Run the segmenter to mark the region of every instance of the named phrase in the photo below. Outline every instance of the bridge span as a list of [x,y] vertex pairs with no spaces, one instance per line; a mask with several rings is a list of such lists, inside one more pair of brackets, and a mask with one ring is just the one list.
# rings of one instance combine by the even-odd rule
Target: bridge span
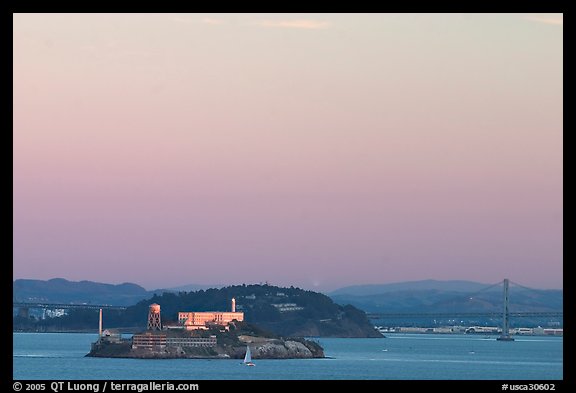
[[80,309],[97,310],[101,309],[108,310],[117,310],[122,311],[126,309],[126,306],[105,305],[87,304],[68,304],[62,303],[40,302],[13,302],[13,308],[24,309]]
[[[468,313],[464,312],[454,312],[452,313],[367,313],[367,317],[372,320],[387,319],[414,318],[440,319],[449,318],[463,318],[486,317],[490,317],[494,318],[503,316],[501,312],[472,312]],[[509,317],[563,317],[563,312],[508,312]]]

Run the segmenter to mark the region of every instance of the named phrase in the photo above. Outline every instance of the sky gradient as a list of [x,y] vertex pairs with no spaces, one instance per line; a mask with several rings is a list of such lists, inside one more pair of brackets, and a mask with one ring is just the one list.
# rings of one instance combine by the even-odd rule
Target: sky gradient
[[346,285],[428,279],[462,279],[492,283],[507,277],[526,286],[561,289],[563,260],[563,16],[558,14],[334,14],[15,14],[13,42],[14,161],[14,278],[61,278],[119,283],[129,281],[153,288],[191,284],[269,283],[327,290]]

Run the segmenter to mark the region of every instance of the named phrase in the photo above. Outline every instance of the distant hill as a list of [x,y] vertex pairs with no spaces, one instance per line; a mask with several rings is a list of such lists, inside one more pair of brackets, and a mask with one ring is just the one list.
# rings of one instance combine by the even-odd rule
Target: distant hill
[[41,301],[58,303],[93,304],[104,304],[124,306],[134,304],[151,295],[148,291],[139,285],[131,283],[125,283],[116,285],[112,284],[99,283],[90,281],[70,281],[60,278],[56,278],[45,281],[41,280],[19,279],[13,282],[13,301],[28,302]]
[[179,294],[169,293],[154,297],[128,309],[126,313],[134,313],[142,324],[147,314],[148,305],[152,302],[160,304],[162,308],[162,314],[167,318],[175,319],[178,311],[201,311],[228,310],[230,306],[230,299],[235,296],[238,309],[245,312],[246,321],[277,334],[284,336],[326,336],[349,337],[379,337],[368,320],[364,312],[351,306],[341,306],[336,304],[326,295],[293,287],[285,288],[268,285],[237,285],[216,289],[211,289]]
[[61,278],[55,278],[47,280],[18,279],[13,282],[13,300],[20,302],[34,302],[38,301],[71,304],[103,304],[121,306],[133,305],[142,300],[157,294],[161,294],[165,292],[180,292],[211,288],[215,286],[191,284],[179,287],[153,290],[149,291],[135,283],[111,284],[88,281],[71,281]]
[[[468,312],[498,312],[502,310],[502,286],[487,288],[491,285],[467,281],[444,281],[427,280],[420,281],[378,285],[361,285],[342,288],[328,294],[334,301],[340,304],[351,304],[367,312],[415,313]],[[511,285],[510,290],[510,311],[515,312],[540,311],[561,311],[563,307],[563,290],[531,290]]]

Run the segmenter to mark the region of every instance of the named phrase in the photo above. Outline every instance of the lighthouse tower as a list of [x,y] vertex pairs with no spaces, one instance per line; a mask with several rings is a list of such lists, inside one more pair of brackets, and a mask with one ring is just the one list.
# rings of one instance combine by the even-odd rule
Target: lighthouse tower
[[161,330],[160,306],[160,305],[154,303],[149,306],[149,310],[147,328],[149,330]]

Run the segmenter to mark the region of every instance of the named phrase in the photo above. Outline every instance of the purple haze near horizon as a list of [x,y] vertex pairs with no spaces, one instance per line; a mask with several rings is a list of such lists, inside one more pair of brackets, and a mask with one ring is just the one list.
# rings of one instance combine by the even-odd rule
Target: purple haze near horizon
[[430,279],[458,279],[494,283],[506,277],[530,287],[562,288],[563,160],[563,19],[559,14],[433,14],[429,15],[265,14],[218,15],[170,14],[15,14],[13,43],[14,161],[14,278],[62,278],[117,283],[130,281],[152,289],[189,284],[269,283],[327,290],[347,285]]

